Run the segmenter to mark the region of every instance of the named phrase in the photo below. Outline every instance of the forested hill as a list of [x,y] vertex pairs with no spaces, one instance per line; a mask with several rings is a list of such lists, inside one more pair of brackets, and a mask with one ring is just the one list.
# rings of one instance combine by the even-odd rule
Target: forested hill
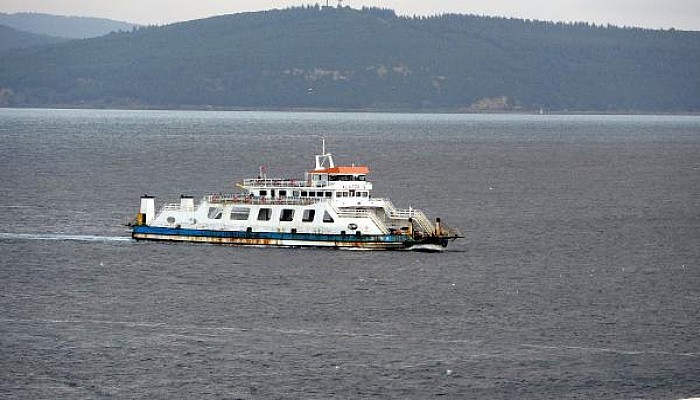
[[11,49],[28,47],[49,44],[53,44],[67,41],[68,39],[21,31],[2,25],[0,25],[0,51],[3,51]]
[[54,15],[38,13],[16,13],[10,14],[4,13],[0,13],[0,25],[4,25],[21,31],[63,38],[80,39],[102,36],[114,31],[130,31],[137,25],[125,22],[99,18]]
[[414,18],[398,17],[390,10],[310,7],[223,16],[113,34],[96,38],[0,54],[0,105],[22,106],[289,108],[448,110],[519,110],[619,111],[700,111],[700,33],[592,26],[585,24],[565,24],[459,15]]

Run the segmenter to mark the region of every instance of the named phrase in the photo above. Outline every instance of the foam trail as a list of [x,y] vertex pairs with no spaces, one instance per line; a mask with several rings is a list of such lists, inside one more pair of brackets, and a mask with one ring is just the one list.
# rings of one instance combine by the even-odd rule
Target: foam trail
[[132,239],[127,236],[108,236],[86,235],[57,234],[49,233],[16,233],[0,232],[0,240],[46,240],[69,241],[107,242],[118,242],[131,241]]

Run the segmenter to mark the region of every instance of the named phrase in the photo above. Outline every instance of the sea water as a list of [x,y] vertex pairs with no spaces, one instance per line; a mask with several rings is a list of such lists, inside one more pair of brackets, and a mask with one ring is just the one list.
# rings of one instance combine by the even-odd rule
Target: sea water
[[[0,109],[0,397],[11,398],[393,398],[683,398],[700,394],[700,116],[592,116],[74,110]],[[297,178],[314,166],[312,156],[320,151],[322,135],[338,164],[370,165],[375,197],[390,197],[397,206],[421,208],[466,235],[441,254],[260,248],[133,242],[124,224],[136,215],[141,194],[154,195],[159,205],[178,201],[180,195],[235,191],[235,183],[256,175],[263,165],[271,177]]]

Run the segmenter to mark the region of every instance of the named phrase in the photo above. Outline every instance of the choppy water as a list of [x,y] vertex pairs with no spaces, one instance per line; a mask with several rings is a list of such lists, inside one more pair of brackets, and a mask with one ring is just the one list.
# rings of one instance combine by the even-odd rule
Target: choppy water
[[[327,113],[113,111],[0,110],[0,398],[412,398],[683,398],[700,394],[700,117],[608,116],[415,115]],[[338,161],[370,164],[377,196],[391,197],[397,205],[419,207],[461,229],[467,237],[443,254],[266,249],[131,242],[123,223],[135,214],[141,193],[174,202],[180,195],[232,190],[235,181],[257,175],[259,165],[267,165],[271,176],[298,177],[309,167],[323,133]]]

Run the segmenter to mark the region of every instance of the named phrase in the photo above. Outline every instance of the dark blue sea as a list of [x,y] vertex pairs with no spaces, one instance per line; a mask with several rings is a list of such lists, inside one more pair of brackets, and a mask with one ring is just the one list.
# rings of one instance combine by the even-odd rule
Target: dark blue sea
[[[677,399],[700,396],[700,116],[596,116],[63,110],[0,109],[0,397],[11,399],[367,399]],[[180,195],[233,191],[235,182],[256,175],[263,164],[271,177],[296,178],[312,167],[323,134],[337,162],[370,165],[376,197],[390,197],[397,206],[419,208],[461,230],[465,237],[440,254],[228,247],[211,245],[144,243],[131,241],[125,223],[136,215],[141,194],[152,194],[159,204],[177,201]]]

